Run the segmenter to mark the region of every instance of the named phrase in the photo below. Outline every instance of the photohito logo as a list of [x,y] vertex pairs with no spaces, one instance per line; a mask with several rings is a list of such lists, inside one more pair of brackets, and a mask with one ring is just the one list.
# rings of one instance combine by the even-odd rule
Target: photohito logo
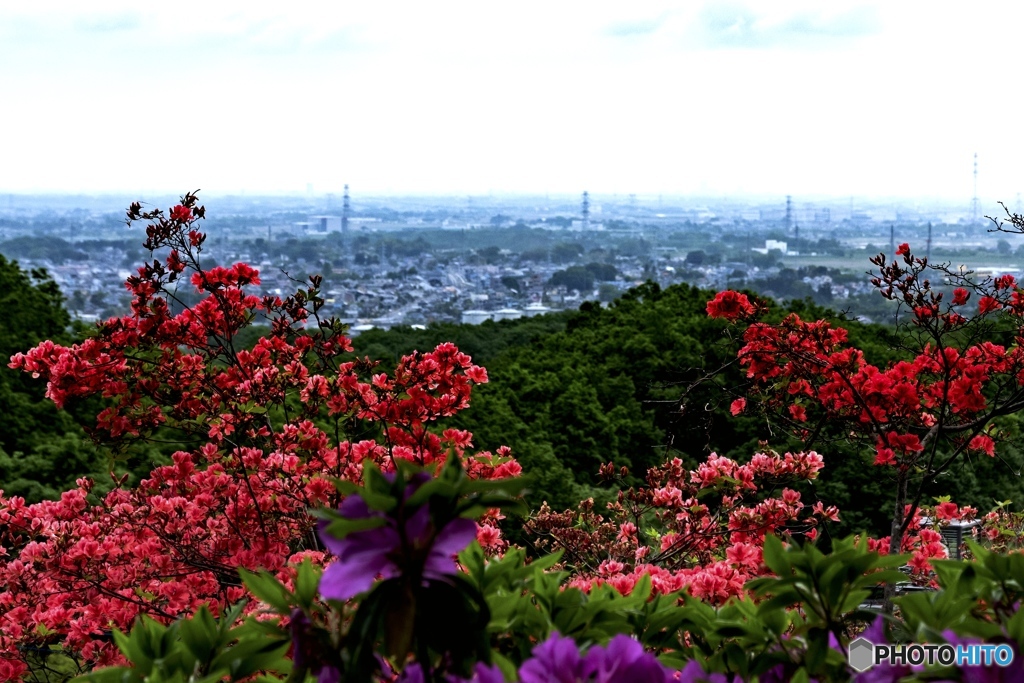
[[894,665],[920,665],[994,666],[1007,667],[1014,661],[1014,650],[1008,644],[917,644],[877,645],[860,636],[850,643],[848,659],[850,665],[856,672],[862,672],[878,664],[887,663]]

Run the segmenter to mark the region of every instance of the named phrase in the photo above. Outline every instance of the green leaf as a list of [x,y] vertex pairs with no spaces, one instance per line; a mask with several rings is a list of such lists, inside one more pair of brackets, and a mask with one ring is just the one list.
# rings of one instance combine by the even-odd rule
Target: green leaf
[[432,479],[423,484],[410,496],[406,499],[405,504],[408,508],[417,508],[425,503],[435,497],[446,500],[453,500],[457,494],[456,488],[452,483],[439,479]]
[[777,575],[781,577],[790,573],[791,569],[791,565],[786,556],[781,540],[772,534],[767,534],[764,539],[763,552],[763,559],[766,565]]
[[386,518],[378,516],[355,519],[348,519],[342,518],[331,521],[325,529],[325,533],[339,540],[343,539],[350,534],[377,528],[384,526],[387,522]]
[[295,587],[295,596],[300,605],[304,607],[311,607],[317,595],[317,590],[322,572],[322,568],[315,566],[307,557],[297,568]]
[[250,592],[262,601],[274,608],[280,615],[289,615],[292,609],[294,600],[292,594],[275,577],[265,570],[255,573],[240,567],[239,573],[243,582]]
[[181,640],[194,657],[201,662],[206,662],[218,644],[217,626],[206,606],[202,606],[192,619],[185,619],[180,622],[179,633]]

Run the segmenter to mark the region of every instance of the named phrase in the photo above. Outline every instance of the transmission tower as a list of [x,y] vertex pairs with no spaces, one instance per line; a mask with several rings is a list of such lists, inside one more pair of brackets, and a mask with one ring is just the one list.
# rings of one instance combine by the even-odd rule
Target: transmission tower
[[349,185],[345,183],[344,187],[342,213],[341,222],[341,230],[343,241],[347,236],[348,230],[350,205],[349,190]]
[[589,217],[590,213],[589,208],[589,193],[585,190],[582,195],[582,209],[581,213],[582,221],[582,230],[586,232],[589,228]]
[[971,218],[972,222],[977,222],[979,217],[979,201],[977,193],[978,168],[977,159],[977,153],[974,153],[973,172],[973,192],[971,212]]
[[785,228],[787,235],[792,225],[792,211],[791,196],[787,195],[786,200],[785,224]]

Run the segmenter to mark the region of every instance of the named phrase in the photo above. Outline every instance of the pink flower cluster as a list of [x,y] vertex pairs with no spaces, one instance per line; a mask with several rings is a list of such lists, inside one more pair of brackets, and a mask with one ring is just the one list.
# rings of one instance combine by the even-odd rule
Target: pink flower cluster
[[[541,547],[564,550],[565,565],[574,570],[570,585],[586,590],[604,583],[627,595],[641,578],[648,575],[656,592],[670,592],[686,588],[693,596],[718,604],[743,592],[743,583],[766,572],[760,553],[765,534],[790,533],[814,539],[820,522],[839,519],[837,509],[820,504],[806,505],[797,491],[783,485],[814,479],[823,466],[823,458],[813,451],[800,453],[761,452],[744,464],[713,454],[689,472],[678,458],[648,472],[646,487],[623,490],[604,516],[595,512],[593,500],[583,501],[578,509],[555,513],[545,506],[525,525]],[[782,487],[780,497],[766,497],[758,492]]]

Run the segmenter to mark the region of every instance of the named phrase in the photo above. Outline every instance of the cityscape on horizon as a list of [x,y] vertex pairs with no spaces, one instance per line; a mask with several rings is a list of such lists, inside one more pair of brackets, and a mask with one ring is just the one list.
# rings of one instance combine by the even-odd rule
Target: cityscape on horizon
[[[263,196],[198,196],[209,212],[202,225],[211,237],[204,253],[216,263],[249,262],[260,269],[262,294],[283,295],[311,275],[323,274],[327,313],[347,322],[353,335],[374,328],[497,321],[577,308],[587,300],[608,304],[630,289],[651,281],[663,286],[684,283],[708,289],[751,289],[780,301],[805,298],[866,320],[885,321],[895,314],[863,277],[868,258],[881,251],[894,255],[897,242],[911,241],[925,256],[963,265],[983,278],[1001,274],[1024,274],[1024,248],[993,229],[1002,208],[977,199],[939,204],[902,204],[853,198],[814,201],[788,196],[774,202],[715,197],[670,197],[594,194],[533,196],[361,197],[345,185],[340,193]],[[144,253],[139,248],[139,234],[124,227],[124,210],[131,197],[0,194],[0,253],[32,268],[44,268],[60,286],[70,311],[79,320],[92,322],[124,314],[130,304],[122,284]],[[166,208],[177,202],[176,196],[146,198],[147,205]],[[1019,212],[1019,197],[1006,209]],[[181,293],[183,303],[191,297],[188,286]]]

